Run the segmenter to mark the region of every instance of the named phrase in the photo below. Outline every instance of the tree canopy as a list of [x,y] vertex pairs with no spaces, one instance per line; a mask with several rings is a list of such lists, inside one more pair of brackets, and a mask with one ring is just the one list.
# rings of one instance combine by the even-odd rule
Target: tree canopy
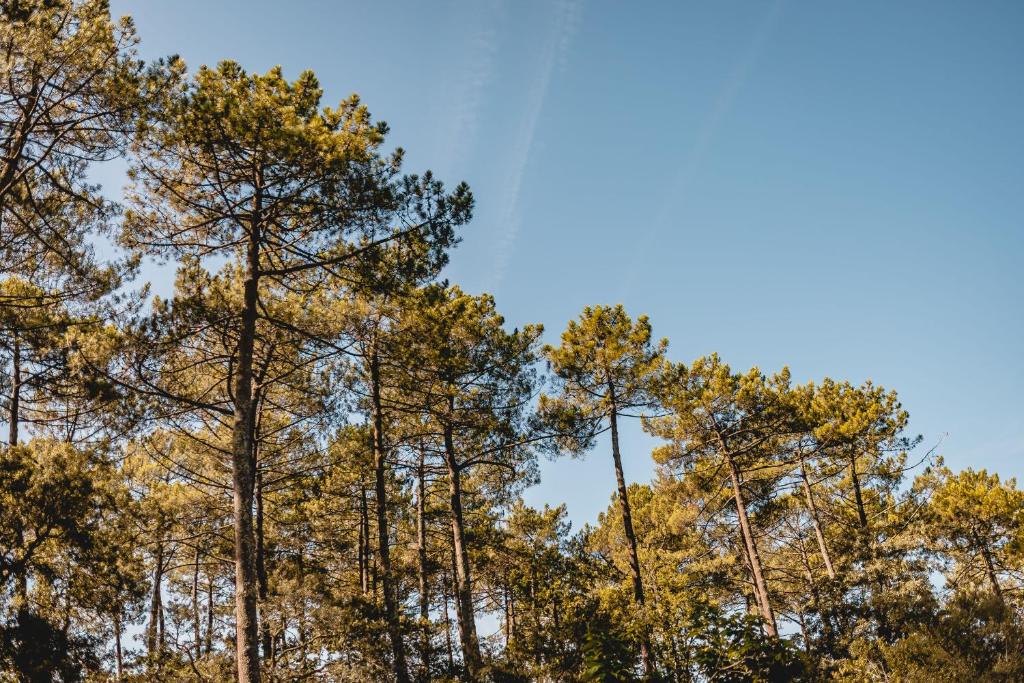
[[[131,20],[114,21],[104,0],[2,0],[0,6],[0,399],[7,436],[0,448],[0,681],[384,681],[733,683],[780,681],[1018,681],[1024,675],[1024,494],[1015,481],[984,470],[953,471],[908,430],[909,414],[891,388],[827,377],[800,382],[789,369],[733,368],[715,353],[694,360],[673,358],[645,315],[631,316],[622,305],[589,305],[547,345],[541,323],[510,327],[493,295],[466,291],[442,276],[475,207],[470,187],[403,171],[403,151],[388,147],[389,130],[355,95],[328,107],[315,74],[251,73],[233,61],[191,69],[176,57],[148,65],[137,58]],[[524,493],[540,479],[540,457],[608,457],[616,480],[595,522],[574,529],[566,505],[529,506]],[[88,180],[95,167],[123,154],[130,165],[123,207]],[[142,259],[155,259],[176,276],[170,296],[156,297],[137,278]],[[622,447],[619,428],[631,418],[659,443],[649,454]],[[651,482],[627,482],[623,462],[651,456],[657,467]]]

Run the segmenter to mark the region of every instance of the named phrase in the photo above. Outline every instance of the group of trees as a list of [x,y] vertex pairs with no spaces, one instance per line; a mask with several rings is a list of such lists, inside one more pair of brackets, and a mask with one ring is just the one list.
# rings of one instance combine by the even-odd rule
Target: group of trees
[[[832,380],[794,385],[788,373],[736,372],[716,356],[676,364],[643,316],[633,321],[620,306],[586,308],[554,345],[543,345],[540,325],[509,330],[490,296],[469,294],[439,277],[474,206],[469,188],[402,172],[402,150],[385,151],[386,128],[354,97],[326,109],[313,73],[289,82],[278,68],[259,76],[229,61],[190,73],[176,57],[148,65],[137,59],[131,21],[112,21],[105,0],[2,0],[0,31],[0,386],[9,438],[0,451],[0,681],[518,681],[1021,680],[1024,676],[1022,502],[1017,485],[982,471],[951,472],[906,434],[908,417],[893,391]],[[538,457],[609,453],[618,486],[596,525],[573,531],[564,506],[532,509],[520,497],[538,478]],[[619,434],[621,422],[636,418],[661,441],[653,483],[627,485]],[[117,156],[129,159],[126,199],[117,205],[89,181],[91,168]],[[135,278],[146,257],[177,269],[171,297],[151,297]]]

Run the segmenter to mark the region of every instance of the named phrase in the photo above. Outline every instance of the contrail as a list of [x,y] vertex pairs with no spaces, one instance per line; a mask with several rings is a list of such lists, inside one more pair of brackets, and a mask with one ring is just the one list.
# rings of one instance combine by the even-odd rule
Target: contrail
[[737,96],[761,54],[776,25],[787,0],[776,0],[756,30],[747,49],[737,59],[714,99],[688,156],[675,175],[671,188],[654,219],[643,232],[643,236],[636,244],[631,261],[624,278],[622,292],[617,300],[624,300],[631,290],[636,274],[652,244],[659,235],[663,226],[685,197],[691,183],[707,154],[725,116],[732,108]]
[[495,260],[489,290],[494,291],[501,285],[519,230],[519,220],[517,209],[521,187],[535,137],[538,123],[554,72],[566,65],[572,40],[576,33],[582,13],[583,0],[560,0],[556,6],[555,28],[549,34],[540,62],[539,71],[526,98],[527,105],[511,156],[505,192],[501,195],[497,216],[499,233],[495,253]]
[[451,95],[447,100],[456,104],[448,123],[447,141],[439,167],[451,171],[459,168],[466,160],[475,143],[480,124],[480,111],[483,105],[484,94],[493,81],[494,65],[498,42],[495,26],[501,19],[502,7],[497,1],[474,6],[480,11],[476,18],[477,28],[470,43],[467,57],[461,62],[464,66]]

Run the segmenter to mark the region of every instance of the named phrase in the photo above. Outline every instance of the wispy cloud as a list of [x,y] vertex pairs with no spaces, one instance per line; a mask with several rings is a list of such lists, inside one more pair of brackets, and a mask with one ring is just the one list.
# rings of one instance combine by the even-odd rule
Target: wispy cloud
[[729,72],[712,101],[689,152],[678,169],[658,213],[642,232],[642,236],[635,244],[633,256],[625,274],[621,299],[627,296],[646,255],[668,220],[685,201],[691,184],[708,153],[723,121],[732,108],[738,95],[748,78],[773,32],[784,7],[785,0],[776,0],[767,12],[755,31],[746,49],[738,55]]
[[487,90],[493,82],[495,57],[498,49],[497,27],[500,23],[502,7],[500,1],[474,3],[475,16],[467,22],[474,26],[464,58],[460,62],[461,68],[455,76],[449,96],[444,99],[453,105],[445,119],[440,138],[446,142],[441,154],[439,168],[451,173],[464,166],[474,148],[480,125],[480,114]]
[[537,63],[535,76],[531,80],[531,86],[524,99],[526,104],[521,119],[521,124],[512,143],[502,195],[498,198],[497,219],[498,233],[495,248],[495,260],[488,289],[494,291],[499,287],[504,277],[518,235],[520,222],[518,207],[523,180],[534,144],[538,124],[551,83],[556,72],[565,68],[567,64],[572,42],[577,32],[583,8],[583,0],[559,0],[553,7],[553,17]]

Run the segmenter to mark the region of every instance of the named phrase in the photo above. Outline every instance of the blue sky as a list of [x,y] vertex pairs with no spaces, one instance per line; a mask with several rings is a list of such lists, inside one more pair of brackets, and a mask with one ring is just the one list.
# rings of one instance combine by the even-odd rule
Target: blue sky
[[[309,67],[318,74],[330,104],[355,91],[392,129],[391,143],[406,148],[409,172],[432,168],[443,180],[470,182],[479,206],[447,275],[471,292],[491,291],[511,324],[543,322],[552,341],[585,304],[623,303],[632,314],[647,313],[677,361],[716,351],[736,368],[790,366],[798,381],[831,376],[898,389],[914,428],[955,467],[985,467],[1013,477],[1024,475],[1024,304],[1024,4],[1017,2],[614,2],[610,0],[375,2],[323,2],[111,0],[113,12],[134,15],[147,59],[177,52],[193,67],[229,58],[256,72],[281,64],[290,77]],[[576,524],[594,520],[615,487],[607,442],[587,457],[543,464],[542,483],[527,494],[530,504],[566,502]],[[653,471],[649,441],[634,424],[624,438],[626,477],[646,481]]]

